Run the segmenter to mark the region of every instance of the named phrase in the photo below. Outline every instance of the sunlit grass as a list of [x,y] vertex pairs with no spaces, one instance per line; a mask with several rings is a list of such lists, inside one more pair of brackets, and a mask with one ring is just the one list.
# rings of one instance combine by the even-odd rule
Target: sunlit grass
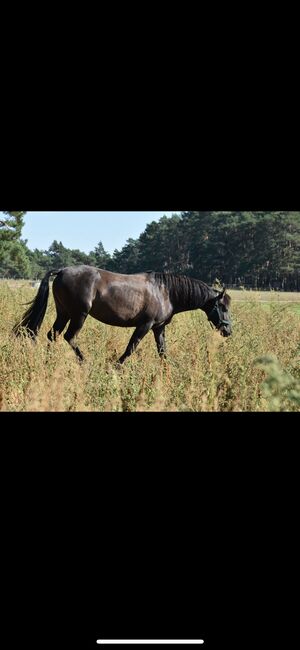
[[116,361],[124,350],[132,333],[132,329],[109,327],[89,317],[79,336],[78,342],[86,361],[80,366],[73,352],[62,337],[54,344],[48,344],[46,334],[55,320],[55,310],[52,295],[49,301],[47,312],[36,345],[26,338],[16,339],[11,333],[12,326],[25,309],[24,304],[36,295],[36,290],[25,283],[16,284],[1,282],[0,287],[0,372],[1,376],[0,395],[0,409],[8,411],[210,411],[244,411],[299,410],[299,364],[300,326],[298,294],[291,294],[295,300],[291,304],[285,300],[286,294],[272,293],[270,303],[261,303],[256,292],[232,292],[233,336],[225,339],[211,329],[206,317],[200,310],[177,315],[166,329],[168,360],[159,360],[152,332],[147,335],[137,350],[118,371]]

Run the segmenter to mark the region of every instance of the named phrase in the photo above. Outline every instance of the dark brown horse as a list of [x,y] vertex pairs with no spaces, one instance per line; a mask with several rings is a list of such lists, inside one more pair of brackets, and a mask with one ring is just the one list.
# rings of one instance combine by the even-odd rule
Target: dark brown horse
[[225,293],[225,289],[218,291],[199,280],[167,273],[148,272],[129,275],[115,273],[89,266],[82,265],[49,271],[42,280],[36,297],[13,331],[17,334],[27,331],[32,337],[36,337],[45,315],[49,293],[49,281],[51,274],[56,276],[53,285],[53,293],[57,312],[57,316],[52,328],[48,333],[48,339],[52,341],[69,325],[64,337],[74,350],[79,359],[84,359],[75,341],[88,315],[106,324],[122,327],[134,327],[135,330],[123,355],[119,358],[119,363],[123,363],[126,358],[131,355],[145,335],[152,329],[160,357],[165,355],[165,326],[170,323],[174,315],[180,312],[201,308],[207,315],[208,319],[220,332],[223,336],[229,336],[231,332],[231,324],[229,314],[230,297]]

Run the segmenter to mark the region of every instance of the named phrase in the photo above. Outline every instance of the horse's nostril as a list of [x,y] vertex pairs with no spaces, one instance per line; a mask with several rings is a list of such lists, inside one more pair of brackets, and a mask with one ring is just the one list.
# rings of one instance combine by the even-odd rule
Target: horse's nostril
[[226,328],[222,328],[221,331],[221,335],[225,337],[227,337],[231,335],[231,330]]

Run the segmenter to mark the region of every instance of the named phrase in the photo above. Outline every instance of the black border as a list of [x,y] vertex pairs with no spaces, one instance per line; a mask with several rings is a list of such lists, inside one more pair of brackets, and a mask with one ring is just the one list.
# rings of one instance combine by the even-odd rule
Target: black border
[[250,136],[243,149],[243,136],[231,130],[229,139],[214,140],[218,130],[215,124],[212,128],[204,126],[192,137],[184,139],[176,128],[167,141],[156,133],[152,140],[130,134],[130,140],[122,148],[122,138],[117,149],[112,144],[110,131],[101,130],[101,145],[95,157],[96,137],[91,153],[83,142],[74,140],[67,149],[53,144],[53,148],[42,142],[37,143],[37,149],[28,147],[19,160],[11,148],[2,156],[1,181],[1,203],[3,210],[13,206],[17,209],[40,210],[125,210],[163,210],[167,211],[190,210],[297,210],[299,205],[298,169],[293,157],[278,139],[269,148],[265,139],[257,143],[255,137],[250,142]]
[[5,464],[4,481],[13,541],[7,553],[8,582],[14,585],[14,608],[10,629],[30,638],[34,647],[70,647],[93,648],[97,638],[205,638],[205,648],[257,647],[258,639],[284,647],[288,637],[292,640],[295,604],[289,591],[285,573],[293,555],[293,536],[289,528],[297,510],[298,443],[297,434],[299,418],[297,413],[166,414],[108,414],[0,413],[2,455]]

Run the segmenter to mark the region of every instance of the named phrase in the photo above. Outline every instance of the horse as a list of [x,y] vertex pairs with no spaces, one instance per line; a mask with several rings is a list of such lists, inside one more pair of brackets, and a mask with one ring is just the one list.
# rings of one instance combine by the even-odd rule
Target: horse
[[31,305],[13,329],[15,336],[25,332],[35,340],[45,316],[48,301],[50,276],[55,276],[53,283],[53,293],[57,314],[55,322],[47,335],[49,341],[56,340],[69,322],[64,338],[69,343],[79,360],[83,362],[83,355],[76,343],[76,339],[88,315],[107,325],[136,328],[125,351],[117,362],[121,364],[131,355],[148,332],[152,329],[160,358],[166,356],[165,328],[176,314],[185,311],[200,309],[206,313],[209,322],[225,337],[231,335],[232,329],[229,311],[230,298],[224,287],[220,292],[200,280],[182,275],[150,271],[133,274],[121,274],[86,265],[79,265],[48,271],[42,280],[36,296]]

